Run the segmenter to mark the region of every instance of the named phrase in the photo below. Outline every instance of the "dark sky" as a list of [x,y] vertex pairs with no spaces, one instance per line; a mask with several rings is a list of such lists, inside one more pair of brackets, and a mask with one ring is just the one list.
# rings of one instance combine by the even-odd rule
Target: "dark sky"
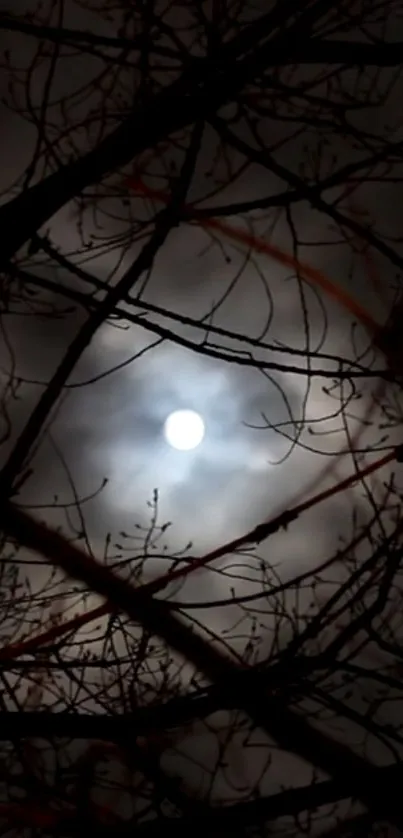
[[[127,324],[122,329],[108,324],[100,329],[70,381],[49,437],[44,440],[34,459],[34,471],[21,496],[25,502],[50,505],[56,493],[60,500],[72,501],[66,466],[80,495],[94,492],[106,476],[109,482],[97,499],[85,505],[85,517],[94,554],[102,555],[107,531],[119,542],[119,531],[133,532],[135,523],[147,524],[151,514],[147,504],[155,488],[159,491],[159,523],[173,522],[164,538],[169,550],[179,550],[192,541],[192,556],[237,536],[290,505],[347,443],[341,418],[328,419],[339,407],[338,395],[325,394],[326,379],[315,377],[307,391],[307,376],[274,372],[271,379],[260,371],[197,354],[166,341],[124,366],[106,374],[156,340],[141,327]],[[141,299],[193,318],[206,317],[223,297],[214,316],[214,324],[258,338],[272,317],[266,340],[296,349],[307,348],[302,307],[306,306],[310,325],[309,347],[334,356],[355,357],[352,336],[362,351],[370,339],[361,326],[352,331],[352,317],[332,300],[315,292],[266,256],[253,254],[248,260],[223,238],[215,244],[202,229],[183,225],[172,232],[157,258]],[[371,511],[362,486],[316,508],[258,550],[284,580],[329,556],[352,529],[352,508],[363,520]],[[380,322],[385,318],[394,270],[374,256],[384,287],[382,301],[369,283],[362,260],[351,261],[351,250],[330,227],[328,220],[301,204],[293,217],[302,243],[300,256],[355,296]],[[45,384],[82,321],[82,312],[64,313],[71,303],[44,295],[43,300],[57,305],[59,318],[23,317],[3,319],[1,370],[8,371],[13,360],[15,376]],[[33,154],[36,132],[3,104],[0,139],[2,200],[8,200],[22,182],[17,180]],[[202,570],[174,596],[186,601],[224,598],[234,584],[238,594],[257,590],[260,581],[252,560],[242,579]],[[170,450],[161,431],[170,411],[188,407],[202,414],[207,430],[202,446],[190,453]],[[391,235],[402,228],[397,210],[401,186],[368,184],[356,196],[377,229]],[[253,198],[280,187],[264,173],[254,167],[217,199],[220,203]],[[47,226],[52,241],[69,257],[81,246],[77,231],[77,208],[68,206]],[[54,96],[76,90],[98,65],[94,59],[68,60],[54,82]],[[119,250],[94,256],[89,248],[79,256],[82,267],[104,280],[118,263]],[[289,252],[293,246],[285,220],[273,216],[255,225],[261,234]],[[319,142],[314,132],[286,143],[277,155],[283,164],[293,165]],[[42,384],[21,384],[20,399],[12,408],[16,431],[21,426],[42,390]],[[27,65],[36,42],[3,31],[0,36],[16,62]],[[370,379],[348,408],[350,432],[355,431],[356,419],[365,413],[378,382]],[[96,235],[107,237],[125,228],[125,222],[110,219],[119,202],[105,200]],[[207,190],[204,172],[215,150],[211,136],[207,133],[192,195],[200,198]],[[196,613],[214,629],[230,628],[239,612],[233,607]],[[401,88],[390,95],[386,108],[356,118],[371,131],[375,121],[393,120]],[[75,3],[66,2],[64,26],[96,26]],[[374,450],[387,444],[375,410],[373,428],[360,440]],[[339,165],[358,152],[333,139],[324,154],[325,164],[336,151]],[[61,269],[42,264],[39,256],[29,262],[31,270],[54,280],[67,280]],[[292,421],[304,418],[306,425],[301,441],[311,449],[292,445],[279,431],[293,437]],[[31,96],[39,102],[45,76],[39,67],[32,78]],[[354,469],[350,456],[342,458],[330,480],[340,479]],[[146,565],[146,577],[160,572],[165,565],[156,560]],[[76,100],[70,116],[91,107],[91,100]],[[260,356],[285,364],[291,357],[268,351]],[[1,95],[11,104],[7,77],[3,73]],[[262,424],[262,412],[278,430],[247,427]],[[130,248],[117,270],[120,275],[136,250]],[[180,326],[182,335],[199,341],[198,332]],[[90,210],[85,217],[87,239],[93,230]],[[269,138],[272,143],[284,128],[277,122]],[[219,569],[234,565],[234,557],[219,561]],[[36,570],[31,583],[38,586],[44,577]],[[239,268],[239,278],[227,298],[226,293]],[[48,521],[59,521],[59,512],[48,512]],[[144,205],[132,203],[135,212],[144,212]],[[12,8],[20,13],[26,5],[18,2]],[[106,33],[110,24],[96,21]],[[240,219],[229,219],[231,224],[242,226]],[[244,637],[232,641],[242,648]],[[385,70],[385,87],[392,74]],[[271,625],[269,612],[261,619]],[[275,304],[272,312],[267,287]],[[333,361],[322,363],[334,369]]]

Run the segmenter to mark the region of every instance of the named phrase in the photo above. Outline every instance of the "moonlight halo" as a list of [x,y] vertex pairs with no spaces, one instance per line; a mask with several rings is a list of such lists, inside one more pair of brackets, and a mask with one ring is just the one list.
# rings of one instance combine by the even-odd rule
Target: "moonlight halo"
[[164,434],[167,441],[172,447],[178,450],[187,451],[196,448],[203,440],[205,428],[202,417],[196,412],[192,410],[178,410],[171,413],[165,421],[164,430]]

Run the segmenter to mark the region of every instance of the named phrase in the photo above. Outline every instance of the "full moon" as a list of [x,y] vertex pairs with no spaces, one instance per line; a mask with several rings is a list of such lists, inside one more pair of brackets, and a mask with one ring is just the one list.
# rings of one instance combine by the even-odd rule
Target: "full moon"
[[176,449],[185,451],[196,448],[201,442],[204,436],[204,423],[200,415],[194,411],[190,410],[180,410],[174,412],[169,415],[165,423],[164,430],[165,437],[168,443]]

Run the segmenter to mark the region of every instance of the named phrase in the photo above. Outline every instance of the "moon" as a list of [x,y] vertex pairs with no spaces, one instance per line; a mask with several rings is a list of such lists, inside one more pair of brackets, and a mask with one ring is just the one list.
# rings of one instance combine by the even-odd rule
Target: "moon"
[[166,420],[164,427],[164,434],[167,441],[172,447],[178,450],[187,451],[196,448],[203,440],[205,429],[204,423],[202,418],[197,412],[190,410],[179,410],[170,414]]

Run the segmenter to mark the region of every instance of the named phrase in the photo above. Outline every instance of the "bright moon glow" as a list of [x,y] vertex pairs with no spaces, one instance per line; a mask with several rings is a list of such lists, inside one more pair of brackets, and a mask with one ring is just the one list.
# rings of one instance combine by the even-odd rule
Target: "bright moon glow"
[[170,414],[165,422],[164,431],[167,442],[176,449],[185,451],[196,448],[201,442],[204,436],[204,424],[200,415],[194,411],[188,410],[180,410]]

